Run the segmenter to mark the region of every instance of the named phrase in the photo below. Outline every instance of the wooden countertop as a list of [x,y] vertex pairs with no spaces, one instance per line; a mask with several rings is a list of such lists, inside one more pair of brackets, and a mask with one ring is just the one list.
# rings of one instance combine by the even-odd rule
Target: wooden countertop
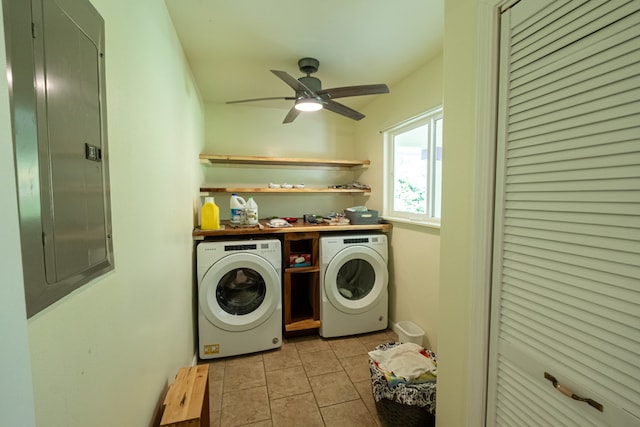
[[194,229],[192,235],[194,240],[203,240],[207,237],[227,236],[257,234],[278,234],[302,232],[312,232],[316,231],[323,232],[367,231],[375,231],[388,232],[392,230],[392,225],[387,223],[372,224],[366,225],[341,225],[317,224],[305,223],[300,219],[289,227],[275,228],[268,226],[268,220],[260,220],[261,228],[257,226],[232,226],[229,221],[221,221],[222,230],[202,230],[198,228]]

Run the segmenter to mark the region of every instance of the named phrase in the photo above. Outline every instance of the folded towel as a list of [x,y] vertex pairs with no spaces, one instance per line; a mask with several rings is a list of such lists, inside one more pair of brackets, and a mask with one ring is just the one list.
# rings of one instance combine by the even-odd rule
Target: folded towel
[[396,377],[401,377],[408,381],[416,379],[427,373],[433,376],[437,375],[437,364],[422,347],[414,343],[404,343],[387,350],[375,350],[368,353],[371,358],[382,372],[387,373],[392,373]]
[[431,382],[435,382],[437,378],[435,374],[431,372],[427,372],[414,379],[407,379],[403,377],[396,376],[393,372],[382,372],[383,376],[391,388],[399,384],[421,384]]

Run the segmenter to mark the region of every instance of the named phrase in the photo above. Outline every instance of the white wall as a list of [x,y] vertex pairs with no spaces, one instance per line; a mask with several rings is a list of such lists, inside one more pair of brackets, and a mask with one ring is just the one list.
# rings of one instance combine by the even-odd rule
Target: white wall
[[[9,108],[9,94],[6,80],[0,77],[0,194],[3,206],[0,210],[0,270],[2,274],[2,281],[0,287],[0,336],[2,340],[0,347],[0,377],[3,385],[0,389],[0,426],[19,426],[30,427],[35,426],[35,419],[31,370],[29,362],[29,355],[26,314],[21,263],[20,242],[17,199],[14,166],[14,159]],[[2,12],[0,7],[0,75],[6,75],[5,48]]]
[[115,270],[85,286],[31,318],[28,323],[37,424],[49,427],[147,426],[151,423],[159,400],[180,366],[190,365],[195,351],[193,301],[193,242],[191,236],[198,190],[198,154],[203,143],[203,108],[164,4],[160,1],[91,0],[105,20],[108,136]]
[[[422,227],[394,221],[390,242],[390,307],[389,317],[392,322],[407,320],[414,322],[425,331],[424,345],[436,350],[438,346],[438,304],[440,264],[440,234],[438,228]],[[442,55],[438,55],[399,83],[390,87],[390,93],[379,97],[361,111],[368,116],[356,125],[356,157],[366,157],[371,159],[371,166],[363,175],[363,180],[370,183],[375,190],[367,204],[368,208],[382,211],[384,147],[383,134],[378,132],[402,121],[442,105]]]

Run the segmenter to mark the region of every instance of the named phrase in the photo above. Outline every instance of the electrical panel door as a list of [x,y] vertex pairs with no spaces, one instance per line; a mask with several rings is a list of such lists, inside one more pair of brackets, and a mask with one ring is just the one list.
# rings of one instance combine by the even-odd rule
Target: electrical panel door
[[[107,154],[104,63],[104,22],[88,0],[32,0],[32,2],[14,2],[9,5],[7,20],[11,21],[11,43],[8,54],[14,79],[13,88],[14,136],[21,215],[21,229],[28,315],[32,315],[96,277],[113,268]],[[28,49],[32,55],[23,54]]]

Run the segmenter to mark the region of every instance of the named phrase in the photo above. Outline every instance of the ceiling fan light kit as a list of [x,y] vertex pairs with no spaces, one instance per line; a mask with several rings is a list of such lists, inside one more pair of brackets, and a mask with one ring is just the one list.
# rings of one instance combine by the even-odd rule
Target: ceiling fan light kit
[[301,98],[297,100],[296,99],[295,108],[300,111],[305,112],[317,111],[323,108],[322,103],[314,99]]
[[309,76],[318,70],[319,62],[316,58],[303,58],[298,61],[299,70],[307,75],[296,79],[284,71],[270,70],[295,91],[295,97],[275,97],[230,101],[227,104],[279,99],[296,101],[282,123],[288,123],[293,122],[300,112],[318,111],[323,108],[354,120],[360,120],[365,117],[363,114],[333,100],[337,98],[388,93],[389,89],[386,84],[351,86],[328,89],[322,89],[321,82],[318,78]]

